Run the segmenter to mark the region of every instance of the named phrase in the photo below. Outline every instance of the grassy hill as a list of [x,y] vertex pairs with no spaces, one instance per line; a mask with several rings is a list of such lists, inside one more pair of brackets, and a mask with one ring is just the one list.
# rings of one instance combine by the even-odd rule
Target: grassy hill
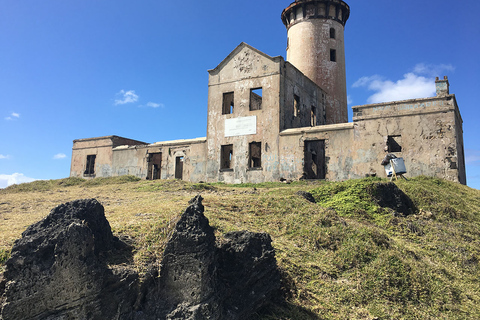
[[[383,179],[365,179],[334,183],[322,182],[269,183],[254,185],[194,184],[176,180],[141,181],[129,176],[106,179],[87,180],[71,178],[17,185],[0,190],[0,273],[14,241],[27,226],[41,219],[56,205],[79,198],[96,198],[104,205],[106,215],[116,235],[135,246],[136,250],[129,266],[143,272],[150,263],[157,263],[168,237],[178,218],[194,195],[201,193],[204,198],[205,213],[218,236],[230,231],[247,229],[251,231],[270,233],[277,253],[277,261],[282,270],[287,303],[269,306],[259,317],[267,319],[480,319],[480,191],[444,180],[422,177],[394,183],[403,193]],[[312,203],[299,195],[298,191],[310,192],[318,203]]]

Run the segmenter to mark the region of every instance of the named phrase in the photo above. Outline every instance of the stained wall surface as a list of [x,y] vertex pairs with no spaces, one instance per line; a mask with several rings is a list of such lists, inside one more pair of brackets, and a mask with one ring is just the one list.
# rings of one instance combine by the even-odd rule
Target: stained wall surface
[[[134,175],[144,179],[181,179],[194,182],[200,181],[234,183],[292,180],[307,178],[323,178],[334,181],[371,176],[386,177],[385,171],[381,163],[387,152],[403,158],[407,169],[407,177],[422,175],[438,177],[466,184],[462,121],[454,94],[449,94],[448,78],[436,81],[437,97],[358,106],[353,108],[353,122],[348,123],[328,124],[328,94],[293,65],[279,57],[271,57],[246,44],[242,43],[214,69],[209,71],[208,117],[207,134],[205,138],[159,142],[152,144],[114,136],[75,140],[72,151],[71,177],[103,177],[125,175]],[[95,175],[85,175],[87,157],[95,155]]]
[[[83,177],[87,178],[98,177],[109,177],[113,175],[113,171],[112,167],[113,161],[113,148],[120,145],[145,145],[146,143],[136,140],[129,139],[117,136],[106,136],[104,137],[82,139],[73,140],[72,156],[70,174],[71,177]],[[86,163],[88,155],[95,155],[95,166],[93,175],[85,176]]]
[[[303,75],[300,71],[280,57],[272,58],[242,42],[221,64],[209,72],[209,87],[207,141],[207,162],[206,181],[220,181],[228,183],[275,181],[280,179],[279,156],[279,131],[287,127],[311,126],[313,110],[315,124],[324,124],[324,106],[325,94],[315,83]],[[262,101],[260,110],[251,110],[252,97],[251,89],[262,89]],[[225,110],[225,98],[231,99],[233,94],[233,106],[229,110]],[[252,159],[254,153],[258,153],[260,160],[256,164]],[[252,144],[258,144],[258,151],[252,151]],[[232,152],[228,155],[221,152],[227,149]],[[230,157],[226,161],[222,161],[226,156]]]

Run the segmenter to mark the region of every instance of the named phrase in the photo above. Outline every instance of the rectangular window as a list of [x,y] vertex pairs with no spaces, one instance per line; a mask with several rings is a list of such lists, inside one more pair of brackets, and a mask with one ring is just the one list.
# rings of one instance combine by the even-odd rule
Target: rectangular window
[[335,29],[334,28],[330,28],[330,37],[331,39],[335,39]]
[[260,168],[261,166],[261,142],[251,142],[249,145],[249,167],[252,168]]
[[263,109],[262,108],[262,88],[258,88],[254,89],[251,89],[250,94],[250,111],[259,110]]
[[227,93],[223,93],[223,101],[222,114],[233,114],[234,104],[234,92],[229,92]]
[[311,106],[311,127],[316,126],[317,123],[316,108],[315,106]]
[[392,136],[388,136],[387,142],[387,146],[388,152],[400,152],[402,151],[401,142],[401,135],[390,135]]
[[222,145],[221,148],[221,161],[220,168],[223,169],[232,169],[233,167],[233,144],[228,144],[230,145]]
[[84,172],[84,176],[93,176],[95,173],[95,163],[96,155],[87,155],[86,164],[86,168]]
[[336,62],[336,50],[334,49],[330,49],[330,61],[335,62]]
[[298,117],[299,113],[300,104],[300,100],[299,96],[295,95],[294,96],[294,117]]

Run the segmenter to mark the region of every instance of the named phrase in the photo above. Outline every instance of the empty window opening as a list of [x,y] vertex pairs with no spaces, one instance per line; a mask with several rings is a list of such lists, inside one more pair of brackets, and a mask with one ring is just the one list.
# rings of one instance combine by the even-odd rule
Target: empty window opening
[[95,165],[96,155],[87,155],[85,171],[84,172],[84,176],[94,176],[95,172]]
[[317,123],[316,108],[315,106],[311,106],[311,127],[316,126]]
[[330,49],[330,61],[335,62],[336,62],[336,50],[334,49]]
[[251,142],[249,145],[249,167],[252,168],[260,168],[261,166],[261,142]]
[[149,153],[147,156],[148,169],[147,170],[147,175],[146,179],[149,180],[153,180],[160,179],[161,175],[161,165],[162,153]]
[[221,148],[221,169],[232,169],[233,167],[233,146],[234,145],[231,144],[227,145],[222,145]]
[[325,140],[316,140],[312,141],[305,141],[304,164],[304,175],[306,179],[325,179],[326,174],[325,155]]
[[330,28],[330,37],[331,39],[335,39],[336,38],[335,35],[335,29],[334,28]]
[[229,92],[227,93],[223,93],[223,101],[222,114],[233,114],[234,104],[234,92]]
[[401,142],[401,135],[390,135],[392,136],[388,136],[387,143],[387,151],[390,152],[400,152],[402,151]]
[[184,157],[182,156],[178,156],[180,157],[176,157],[175,175],[175,179],[183,179],[183,171]]
[[261,110],[262,108],[262,101],[263,97],[262,88],[258,88],[254,89],[251,89],[250,94],[250,111],[257,110]]
[[299,113],[300,103],[300,97],[296,95],[294,95],[294,117],[298,117]]

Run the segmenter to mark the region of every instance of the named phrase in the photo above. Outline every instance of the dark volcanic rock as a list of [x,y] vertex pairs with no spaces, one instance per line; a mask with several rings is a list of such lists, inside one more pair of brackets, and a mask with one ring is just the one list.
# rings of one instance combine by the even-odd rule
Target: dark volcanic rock
[[271,299],[273,294],[277,294],[280,287],[280,274],[276,266],[275,253],[274,249],[271,244],[271,239],[269,235],[265,233],[254,233],[246,231],[240,231],[238,232],[232,232],[225,235],[225,242],[219,247],[219,269],[218,273],[221,284],[220,296],[223,300],[222,309],[223,319],[246,319],[250,312],[260,307]]
[[126,306],[132,303],[132,285],[137,281],[137,276],[133,274],[116,275],[106,265],[102,258],[109,251],[114,250],[115,239],[112,234],[101,205],[95,199],[74,201],[58,206],[43,220],[29,227],[15,243],[10,258],[6,263],[5,280],[5,301],[1,314],[4,320],[31,319],[111,319],[113,314],[120,315],[131,311]]
[[417,210],[413,202],[402,190],[397,187],[397,185],[391,182],[387,183],[381,183],[375,184],[375,189],[372,195],[377,202],[381,207],[393,209],[396,212],[401,215],[408,215],[413,213]]
[[217,248],[214,232],[203,212],[202,197],[196,196],[178,222],[174,232],[166,247],[160,269],[152,268],[141,284],[137,273],[125,268],[108,267],[106,261],[125,249],[125,245],[112,235],[110,227],[104,215],[103,208],[96,200],[78,200],[58,206],[43,220],[29,227],[15,244],[6,266],[5,278],[0,288],[4,286],[3,305],[0,314],[0,319],[133,319],[137,320],[176,319],[198,320],[203,319],[245,319],[268,301],[271,296],[277,293],[280,286],[280,279],[269,235],[242,231],[227,234],[221,246]]
[[316,201],[312,194],[308,192],[303,191],[299,191],[297,192],[296,193],[296,194],[302,197],[308,201],[314,203],[316,203]]

